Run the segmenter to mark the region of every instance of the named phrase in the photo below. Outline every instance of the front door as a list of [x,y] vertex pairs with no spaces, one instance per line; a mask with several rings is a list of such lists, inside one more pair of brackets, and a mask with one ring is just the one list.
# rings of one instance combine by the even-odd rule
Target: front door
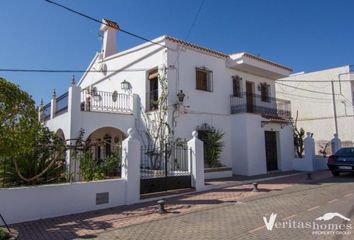
[[265,145],[266,155],[267,171],[271,171],[278,170],[277,157],[277,147],[276,136],[276,132],[272,131],[265,131]]
[[249,82],[246,82],[246,102],[247,112],[252,113],[253,111],[253,104],[254,106],[253,99],[253,83]]

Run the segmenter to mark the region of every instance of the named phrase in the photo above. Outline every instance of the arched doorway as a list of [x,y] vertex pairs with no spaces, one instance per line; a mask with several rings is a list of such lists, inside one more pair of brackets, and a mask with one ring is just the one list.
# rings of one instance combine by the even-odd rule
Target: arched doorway
[[124,133],[120,130],[116,128],[110,127],[105,127],[94,130],[89,136],[88,136],[86,141],[89,145],[92,153],[93,153],[93,158],[96,160],[102,160],[111,155],[115,153],[121,146],[122,141],[126,138]]
[[[121,173],[121,146],[122,142],[126,137],[124,133],[120,130],[116,128],[112,127],[104,127],[95,130],[88,136],[85,142],[86,144],[84,155],[87,158],[81,159],[80,166],[81,175],[85,178],[85,172],[81,172],[86,170],[91,171],[95,168],[97,170],[96,175],[94,178],[98,179],[120,177]],[[86,180],[88,180],[86,176]]]

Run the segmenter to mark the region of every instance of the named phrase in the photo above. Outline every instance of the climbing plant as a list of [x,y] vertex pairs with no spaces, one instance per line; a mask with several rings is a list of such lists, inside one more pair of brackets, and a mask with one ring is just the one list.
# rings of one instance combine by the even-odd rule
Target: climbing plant
[[159,70],[158,76],[159,90],[159,95],[157,100],[152,103],[157,106],[156,110],[145,113],[144,109],[141,111],[144,124],[143,130],[137,131],[140,133],[143,143],[145,151],[145,154],[149,157],[150,163],[149,165],[153,168],[159,168],[161,159],[165,154],[170,155],[170,147],[173,142],[170,125],[168,122],[168,98],[169,90],[168,92],[167,72],[166,67],[162,66]]

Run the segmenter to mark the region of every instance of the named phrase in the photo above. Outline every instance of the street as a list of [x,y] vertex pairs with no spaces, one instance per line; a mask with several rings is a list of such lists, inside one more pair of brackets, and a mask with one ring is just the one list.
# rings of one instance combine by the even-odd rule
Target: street
[[[295,185],[280,191],[272,191],[268,193],[249,197],[237,202],[230,201],[207,209],[203,209],[183,214],[172,215],[161,219],[104,232],[98,235],[98,239],[191,239],[304,239],[354,239],[353,233],[345,232],[341,234],[325,234],[320,231],[313,234],[311,229],[301,229],[299,223],[312,222],[319,224],[323,223],[340,224],[349,224],[353,221],[347,221],[337,217],[327,221],[320,221],[315,219],[322,216],[326,213],[338,213],[352,220],[354,219],[354,179],[353,175],[348,175],[337,178],[331,176],[318,182],[314,181],[306,184]],[[290,228],[288,224],[283,228],[274,228],[270,232],[265,226],[263,219],[264,215],[268,221],[271,213],[277,214],[276,221],[296,224]]]

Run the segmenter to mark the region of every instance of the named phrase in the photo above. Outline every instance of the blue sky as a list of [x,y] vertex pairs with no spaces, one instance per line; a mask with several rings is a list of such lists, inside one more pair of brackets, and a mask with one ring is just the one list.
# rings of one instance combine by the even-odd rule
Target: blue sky
[[[354,64],[354,44],[353,17],[354,1],[348,0],[206,0],[188,40],[194,43],[228,53],[248,51],[291,67],[296,71],[309,71],[350,64]],[[85,69],[96,52],[100,50],[101,43],[98,37],[98,24],[54,6],[42,0],[0,0],[0,27],[1,31],[0,44],[0,68],[68,69]],[[121,27],[150,39],[165,34],[185,39],[200,4],[201,0],[80,0],[55,0],[58,2],[97,18],[107,18],[118,22]],[[72,73],[52,73],[48,74],[30,73],[8,73],[0,72],[0,76],[8,79],[18,84],[32,95],[38,103],[42,97],[47,103],[54,87],[59,94],[65,92],[70,84]],[[122,33],[118,33],[118,50],[123,50],[142,42]],[[80,74],[76,74],[76,79],[80,79]]]

